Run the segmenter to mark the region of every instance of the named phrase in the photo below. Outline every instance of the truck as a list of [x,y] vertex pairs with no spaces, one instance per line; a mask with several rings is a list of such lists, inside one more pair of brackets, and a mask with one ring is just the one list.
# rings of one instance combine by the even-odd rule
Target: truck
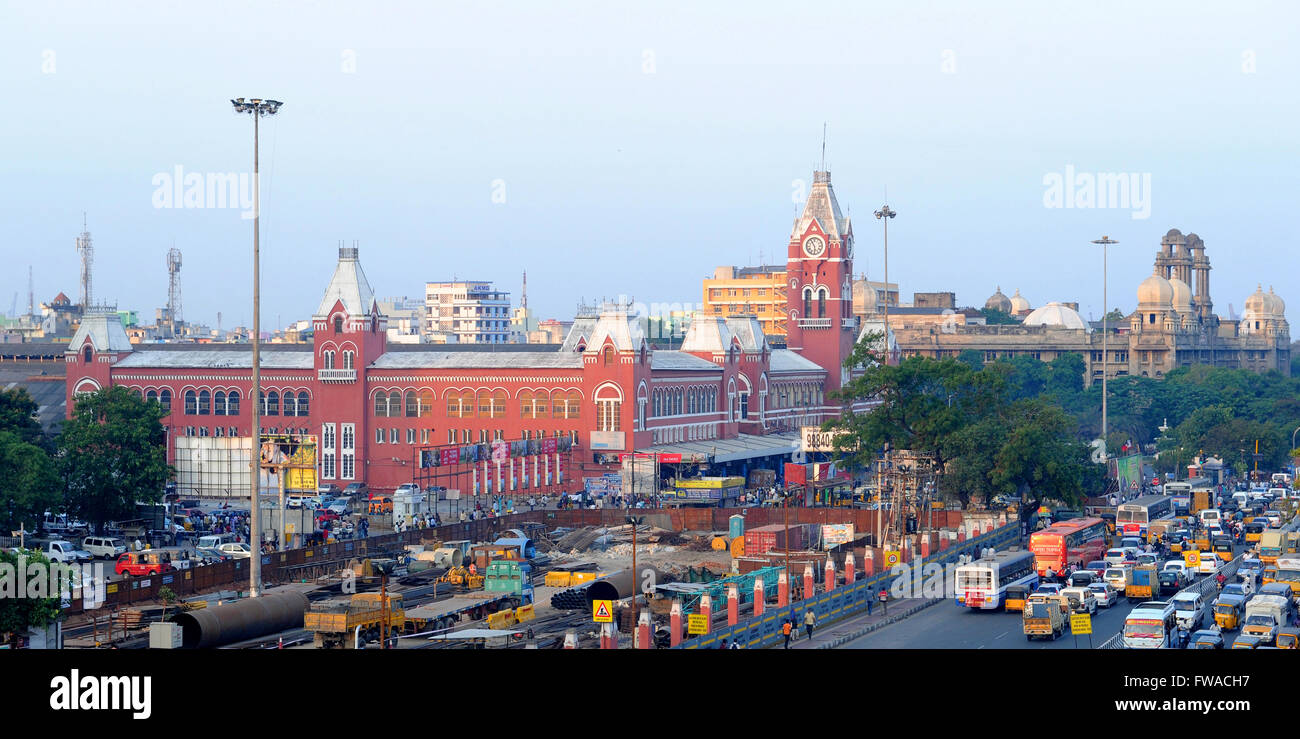
[[1286,624],[1290,609],[1290,604],[1284,596],[1276,595],[1259,594],[1250,599],[1245,606],[1242,634],[1258,636],[1265,642],[1270,643],[1275,640],[1278,628]]
[[1070,608],[1068,599],[1059,595],[1045,595],[1039,594],[1030,596],[1022,611],[1022,628],[1027,640],[1050,636],[1054,641],[1064,633]]
[[1159,588],[1157,568],[1153,565],[1137,565],[1133,570],[1128,584],[1125,590],[1126,597],[1130,600],[1149,600],[1156,597]]
[[65,540],[58,539],[49,541],[41,548],[41,552],[51,561],[66,564],[75,564],[79,562],[88,562],[94,559],[93,555],[70,542]]
[[408,624],[417,631],[449,629],[462,620],[478,620],[491,617],[504,611],[513,611],[516,622],[532,619],[532,606],[534,602],[534,592],[526,563],[512,560],[498,560],[490,563],[485,572],[483,590],[457,594],[407,611]]
[[1284,547],[1286,532],[1278,530],[1266,530],[1260,534],[1259,555],[1261,560],[1266,564],[1274,564],[1284,552]]
[[1190,514],[1198,517],[1201,511],[1213,508],[1212,501],[1213,495],[1213,491],[1209,489],[1193,489],[1191,495]]
[[401,633],[407,622],[401,594],[356,593],[346,600],[334,599],[313,604],[304,615],[304,629],[313,633],[313,641],[317,648],[350,648],[360,639],[375,641],[381,639],[387,634]]

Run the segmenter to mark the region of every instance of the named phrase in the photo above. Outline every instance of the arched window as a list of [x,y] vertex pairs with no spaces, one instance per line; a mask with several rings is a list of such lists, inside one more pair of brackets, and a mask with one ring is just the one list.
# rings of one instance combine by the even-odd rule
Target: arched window
[[139,388],[131,388],[131,392],[134,396],[138,398],[142,398],[142,394]]
[[419,391],[419,417],[432,417],[434,409],[434,395],[432,391],[427,389]]
[[213,395],[214,402],[213,415],[223,416],[226,415],[226,394],[222,391],[218,391]]
[[534,413],[534,418],[543,419],[548,418],[548,410],[550,402],[550,394],[546,391],[538,391],[535,396]]
[[405,394],[405,417],[412,418],[419,416],[419,403],[417,393],[413,390],[408,390]]
[[477,392],[477,405],[479,417],[484,418],[492,418],[492,395],[490,391],[482,390]]
[[580,419],[580,413],[581,397],[579,393],[570,391],[567,395],[567,408],[565,416],[568,420]]
[[530,391],[522,391],[519,396],[520,418],[534,418],[534,394]]
[[92,362],[92,347],[88,344],[83,347],[83,359],[84,363],[88,364]]
[[603,362],[605,366],[612,366],[616,360],[616,353],[613,347],[608,345],[604,347],[603,354]]
[[157,391],[152,389],[151,389],[146,392],[145,397],[146,401],[157,401]]
[[171,413],[172,393],[170,389],[163,388],[159,394],[159,401],[165,413]]
[[342,316],[335,316],[333,319],[333,323],[334,333],[337,334],[341,333],[343,328],[343,320]]
[[324,369],[334,369],[335,367],[334,361],[335,353],[333,350],[325,350],[323,353],[323,360],[322,364]]
[[210,392],[206,390],[201,390],[198,395],[198,415],[209,415],[211,411],[211,397]]
[[597,420],[597,431],[608,432],[616,432],[621,431],[621,402],[616,388],[606,386],[601,389],[595,397],[598,415]]
[[826,317],[826,310],[827,290],[823,288],[818,293],[818,317]]
[[812,292],[810,288],[805,288],[802,293],[803,301],[803,310],[802,314],[805,318],[810,316],[810,305]]
[[300,391],[297,395],[297,415],[305,417],[309,415],[309,394],[305,391]]
[[354,352],[350,350],[345,350],[343,353],[343,369],[347,370],[354,369]]
[[263,394],[263,416],[278,416],[280,412],[280,396],[278,391],[273,390]]
[[375,394],[374,409],[374,415],[377,417],[388,417],[387,404],[387,393],[381,390]]
[[566,397],[565,393],[557,391],[552,396],[552,416],[556,419],[563,419],[567,417],[566,410]]
[[232,390],[227,396],[227,414],[232,416],[239,415],[240,411],[240,393],[236,390]]
[[504,418],[508,395],[506,391],[502,390],[492,392],[492,413],[491,418]]
[[402,404],[402,395],[399,391],[393,390],[388,395],[388,416],[395,418],[402,417],[403,413]]
[[446,394],[448,418],[471,418],[475,417],[474,395],[469,392],[448,391]]

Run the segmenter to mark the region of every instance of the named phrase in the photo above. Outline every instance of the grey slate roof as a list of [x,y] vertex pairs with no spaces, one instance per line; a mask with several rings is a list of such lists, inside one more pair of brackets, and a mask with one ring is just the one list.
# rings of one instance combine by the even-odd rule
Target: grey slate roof
[[774,373],[781,372],[825,372],[826,370],[809,360],[788,349],[778,349],[772,351],[770,359],[770,371]]
[[723,368],[712,362],[683,351],[669,350],[656,350],[651,355],[651,370],[715,371],[721,372]]
[[505,369],[582,369],[582,355],[575,352],[502,352],[404,351],[400,352],[386,352],[370,365],[370,369],[475,369],[482,368]]
[[84,316],[78,329],[69,342],[68,347],[70,351],[80,351],[86,338],[90,339],[96,352],[115,351],[129,351],[133,348],[122,325],[120,316],[115,313],[92,313]]
[[[115,364],[113,369],[132,368],[198,368],[207,369],[252,368],[252,353],[250,348],[242,351],[197,349],[187,350],[155,350],[134,352]],[[310,351],[280,351],[272,349],[262,349],[260,353],[260,364],[263,369],[313,369],[314,354]]]
[[374,294],[360,265],[357,248],[340,248],[338,265],[315,316],[327,316],[337,300],[342,302],[345,310],[352,316],[368,315],[375,302]]

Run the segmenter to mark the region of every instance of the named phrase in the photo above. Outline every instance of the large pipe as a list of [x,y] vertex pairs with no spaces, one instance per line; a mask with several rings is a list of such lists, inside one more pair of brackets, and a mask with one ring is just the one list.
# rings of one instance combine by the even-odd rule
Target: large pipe
[[242,600],[234,603],[179,613],[173,618],[182,626],[182,647],[187,648],[211,648],[242,641],[293,628],[302,628],[304,621],[304,614],[308,607],[308,598],[301,592],[273,592],[259,597]]
[[[636,592],[636,579],[631,568],[611,574],[604,578],[592,582],[585,592],[589,600],[619,600],[630,597]],[[659,574],[655,568],[647,566],[642,566],[640,579],[646,587],[652,589],[659,579]]]

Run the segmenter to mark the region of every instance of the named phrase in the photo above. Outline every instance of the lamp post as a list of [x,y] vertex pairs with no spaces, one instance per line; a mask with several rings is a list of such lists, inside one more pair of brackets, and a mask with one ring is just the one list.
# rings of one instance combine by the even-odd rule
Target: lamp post
[[1108,459],[1107,438],[1108,427],[1107,422],[1107,382],[1109,361],[1108,356],[1108,328],[1107,324],[1108,298],[1107,270],[1108,266],[1108,246],[1119,242],[1104,235],[1102,238],[1091,242],[1103,246],[1103,346],[1102,367],[1103,371],[1102,384],[1102,425],[1101,429],[1103,460]]
[[253,235],[253,286],[252,365],[252,387],[250,393],[251,419],[250,489],[250,537],[253,541],[253,555],[250,559],[250,580],[249,597],[259,597],[261,588],[261,549],[262,537],[260,527],[260,420],[259,416],[261,399],[260,376],[260,259],[259,244],[260,210],[259,155],[259,123],[262,116],[274,115],[282,105],[281,101],[241,98],[231,99],[235,112],[252,114],[254,120]]
[[874,212],[875,217],[883,222],[884,228],[884,291],[885,295],[883,319],[884,325],[884,341],[887,367],[892,363],[892,354],[889,341],[889,314],[888,310],[890,297],[889,293],[888,268],[888,225],[889,219],[895,218],[897,214],[886,204]]
[[637,552],[637,541],[636,537],[637,527],[646,520],[644,516],[627,516],[625,521],[632,525],[632,559],[633,581],[632,598],[634,635],[639,624],[639,615],[638,598],[640,594],[640,574],[637,568],[636,558]]

